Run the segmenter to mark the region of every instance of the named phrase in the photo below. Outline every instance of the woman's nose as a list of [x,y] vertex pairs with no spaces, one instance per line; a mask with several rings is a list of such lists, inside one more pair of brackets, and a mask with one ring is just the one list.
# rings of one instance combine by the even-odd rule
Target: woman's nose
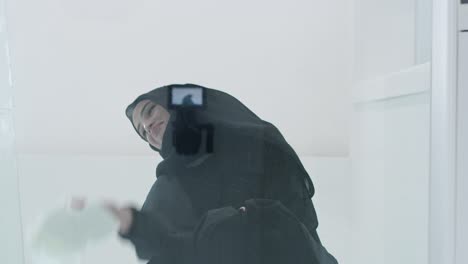
[[144,123],[143,126],[143,127],[147,134],[148,133],[150,132],[151,125],[149,124]]
[[152,122],[148,122],[143,124],[144,130],[148,133],[152,132],[151,131],[154,127],[155,126],[161,122],[158,120],[153,120]]

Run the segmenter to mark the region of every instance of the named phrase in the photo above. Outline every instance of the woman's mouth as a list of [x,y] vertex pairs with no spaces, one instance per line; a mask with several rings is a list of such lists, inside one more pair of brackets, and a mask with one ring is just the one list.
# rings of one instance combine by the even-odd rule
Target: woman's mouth
[[161,121],[157,123],[152,125],[150,131],[152,133],[150,133],[153,137],[157,137],[158,135],[161,130],[161,129],[165,122],[163,121]]

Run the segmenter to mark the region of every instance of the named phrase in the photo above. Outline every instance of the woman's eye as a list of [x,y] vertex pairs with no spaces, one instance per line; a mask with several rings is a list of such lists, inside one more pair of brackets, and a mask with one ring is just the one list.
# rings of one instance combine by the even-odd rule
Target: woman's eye
[[151,106],[151,107],[147,112],[147,117],[148,117],[152,114],[153,110],[155,107],[155,105]]

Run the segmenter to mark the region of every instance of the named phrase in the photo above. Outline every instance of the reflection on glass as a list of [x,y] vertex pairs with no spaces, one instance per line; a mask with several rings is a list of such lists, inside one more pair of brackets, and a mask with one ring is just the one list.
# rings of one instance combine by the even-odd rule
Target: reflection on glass
[[[23,46],[23,80],[24,89],[45,89],[75,91],[81,96],[84,85],[92,91],[76,108],[70,98],[49,98],[56,104],[30,105],[22,113],[56,111],[53,105],[77,115],[89,113],[75,110],[88,100],[93,118],[63,118],[43,134],[30,132],[43,123],[23,116],[24,138],[49,137],[46,143],[37,146],[62,145],[55,154],[25,158],[22,169],[24,212],[30,215],[46,212],[52,202],[58,200],[60,191],[70,194],[84,192],[83,196],[105,196],[144,202],[143,206],[124,206],[118,201],[109,201],[101,208],[119,221],[118,233],[131,249],[115,244],[98,253],[83,252],[84,258],[92,262],[104,256],[111,263],[136,263],[133,252],[145,263],[149,260],[155,263],[180,263],[197,257],[189,246],[196,242],[204,263],[220,263],[218,256],[240,264],[243,257],[258,263],[298,263],[295,258],[318,263],[371,264],[427,264],[429,127],[431,50],[430,0],[354,0],[352,11],[337,10],[333,15],[309,16],[311,8],[274,4],[274,11],[259,20],[257,14],[264,6],[257,3],[245,9],[238,5],[204,8],[200,1],[193,6],[207,18],[214,9],[220,24],[230,30],[218,30],[212,22],[181,16],[150,33],[145,30],[174,15],[162,6],[144,9],[133,8],[136,14],[121,18],[125,27],[116,19],[100,18],[98,7],[89,18],[67,4],[60,6],[78,19],[70,19],[52,8],[36,17],[17,6],[18,13],[30,14],[32,22],[44,17],[42,28],[52,37],[39,46]],[[118,93],[156,82],[161,83],[175,76],[224,83],[249,103],[249,108],[223,92],[211,91],[206,99],[199,90],[176,90],[172,102],[163,88],[143,95],[127,108],[129,136],[116,139],[123,129],[107,121],[123,116],[123,102],[117,112],[108,112]],[[14,190],[11,111],[6,109],[2,117],[2,174],[13,175],[2,185]],[[0,107],[11,108],[11,88],[9,84],[7,58],[1,43],[0,66]],[[75,196],[72,208],[79,216],[90,202]],[[32,43],[37,33],[35,29],[23,34],[16,34],[18,43]],[[215,225],[220,219],[228,221],[230,226],[224,230]],[[233,11],[236,8],[247,16],[241,22]],[[129,157],[130,150],[143,155],[153,155],[148,157]],[[178,106],[200,106],[206,104],[206,109],[178,108]],[[49,79],[39,71],[59,72]],[[199,54],[210,54],[206,61],[195,60]],[[126,156],[118,157],[110,151],[120,149]],[[261,119],[263,114],[281,130]],[[69,157],[77,149],[86,154]],[[109,86],[109,97],[99,98]],[[237,83],[232,82],[231,72],[236,72]],[[245,255],[246,245],[256,249]],[[96,157],[95,152],[106,152],[105,157]],[[40,54],[34,54],[37,47],[45,48]],[[346,122],[350,124],[349,141],[347,135]],[[0,34],[0,42],[5,43],[5,34]],[[251,83],[248,91],[240,84]],[[348,108],[352,112],[348,120],[345,113]],[[186,32],[181,25],[193,26]],[[122,58],[122,63],[115,63],[115,57]],[[322,157],[331,153],[341,157]],[[322,53],[324,57],[318,59],[313,55]],[[83,221],[92,228],[96,223]],[[50,63],[40,70],[43,61]],[[41,142],[29,139],[26,144]],[[145,148],[134,148],[140,142]],[[355,38],[353,46],[346,42]],[[354,23],[354,28],[342,27]]]

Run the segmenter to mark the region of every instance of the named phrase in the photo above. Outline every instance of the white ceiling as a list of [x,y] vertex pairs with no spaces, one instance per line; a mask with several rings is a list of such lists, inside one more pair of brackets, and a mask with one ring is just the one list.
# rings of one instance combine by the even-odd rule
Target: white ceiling
[[125,107],[139,95],[159,86],[171,83],[194,83],[226,91],[239,99],[260,116],[276,125],[299,154],[322,155],[346,155],[348,151],[348,132],[349,88],[352,77],[353,55],[352,8],[350,0],[328,1],[293,0],[289,1],[235,1],[201,0],[195,1],[103,0],[99,1],[43,0],[9,0],[7,6],[15,96],[15,118],[18,152],[30,154],[117,154],[145,155],[153,153],[134,132],[124,113]]

